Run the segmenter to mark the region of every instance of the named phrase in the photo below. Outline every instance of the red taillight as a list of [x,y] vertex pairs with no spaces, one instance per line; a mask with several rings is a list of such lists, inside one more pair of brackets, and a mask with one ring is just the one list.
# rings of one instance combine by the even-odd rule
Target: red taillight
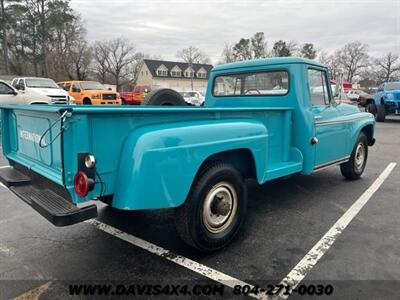
[[81,197],[85,197],[88,193],[89,189],[89,180],[87,176],[84,172],[80,171],[78,171],[75,176],[74,179],[74,189],[77,195]]

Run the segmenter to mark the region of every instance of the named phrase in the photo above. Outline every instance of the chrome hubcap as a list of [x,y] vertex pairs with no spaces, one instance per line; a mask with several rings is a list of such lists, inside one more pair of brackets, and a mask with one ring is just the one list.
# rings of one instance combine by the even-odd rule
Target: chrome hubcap
[[231,184],[227,182],[220,182],[211,189],[207,195],[204,202],[203,209],[203,222],[207,230],[212,233],[217,233],[221,232],[227,228],[231,223],[236,213],[237,207],[237,195],[235,190]]
[[363,166],[365,158],[365,147],[363,143],[359,143],[357,146],[355,156],[355,167],[358,169],[356,170],[360,170]]

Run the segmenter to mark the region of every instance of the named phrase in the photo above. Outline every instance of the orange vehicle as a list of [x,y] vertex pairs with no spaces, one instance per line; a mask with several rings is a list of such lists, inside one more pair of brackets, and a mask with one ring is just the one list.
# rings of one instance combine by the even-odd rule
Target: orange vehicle
[[96,105],[120,105],[121,101],[120,97],[118,93],[108,89],[98,82],[94,81],[65,81],[61,82],[58,82],[58,85],[69,93],[69,95],[75,99],[74,104]]

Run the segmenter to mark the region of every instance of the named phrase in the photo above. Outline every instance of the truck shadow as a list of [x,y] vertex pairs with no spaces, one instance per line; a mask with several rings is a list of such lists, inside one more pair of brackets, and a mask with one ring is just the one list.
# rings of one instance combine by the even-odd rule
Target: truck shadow
[[[345,182],[338,168],[334,168],[316,173],[310,176],[296,175],[286,179],[276,180],[260,185],[251,180],[247,182],[248,192],[248,209],[246,222],[232,243],[226,248],[211,254],[205,254],[195,250],[184,243],[178,236],[174,223],[174,209],[169,209],[142,211],[124,211],[105,206],[99,210],[99,220],[116,228],[167,249],[195,260],[200,260],[204,257],[217,256],[221,253],[232,252],[242,253],[246,248],[262,247],[268,244],[280,242],[281,232],[286,232],[290,235],[298,231],[300,226],[305,228],[319,226],[327,221],[334,220],[343,213],[342,207],[348,207],[358,196],[358,190],[367,185],[369,181]],[[331,222],[327,226],[331,226]]]

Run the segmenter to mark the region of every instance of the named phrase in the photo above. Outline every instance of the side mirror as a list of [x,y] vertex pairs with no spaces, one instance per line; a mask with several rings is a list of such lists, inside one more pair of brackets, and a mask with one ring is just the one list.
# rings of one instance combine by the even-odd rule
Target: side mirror
[[8,94],[16,96],[18,95],[18,92],[15,90],[11,90]]

